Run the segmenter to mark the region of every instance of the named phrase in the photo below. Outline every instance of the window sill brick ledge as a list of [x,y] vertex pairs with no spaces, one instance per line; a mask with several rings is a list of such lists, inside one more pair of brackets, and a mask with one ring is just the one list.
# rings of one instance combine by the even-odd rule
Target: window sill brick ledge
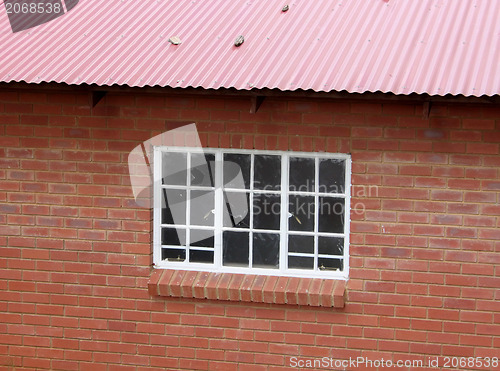
[[318,307],[326,307],[343,308],[345,301],[346,282],[342,280],[337,280],[314,278],[282,277],[257,275],[204,272],[163,269],[155,269],[148,282],[148,292],[153,296],[188,298],[265,303],[297,305],[306,305]]

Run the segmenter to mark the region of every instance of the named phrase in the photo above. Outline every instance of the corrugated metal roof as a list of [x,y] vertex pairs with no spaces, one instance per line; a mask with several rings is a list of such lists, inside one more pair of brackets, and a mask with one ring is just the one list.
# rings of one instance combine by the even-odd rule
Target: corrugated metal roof
[[[0,11],[0,81],[61,82],[69,84],[126,85],[133,87],[153,86],[249,89],[267,88],[288,91],[298,90],[364,92],[391,92],[396,94],[425,93],[436,95],[492,96],[500,93],[500,0],[289,0],[289,11],[281,12],[288,0],[196,0],[192,1],[160,0],[80,0],[79,4],[67,14],[48,23],[13,34],[5,10]],[[168,42],[170,36],[178,36],[183,41],[179,46]],[[245,41],[240,47],[234,46],[234,40],[243,34]]]

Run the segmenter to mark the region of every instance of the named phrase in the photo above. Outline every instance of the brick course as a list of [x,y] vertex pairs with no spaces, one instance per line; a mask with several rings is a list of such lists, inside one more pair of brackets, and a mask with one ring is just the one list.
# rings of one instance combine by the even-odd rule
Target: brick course
[[[433,104],[428,120],[422,117],[422,104],[346,102],[323,99],[266,98],[256,115],[249,113],[251,99],[239,97],[169,96],[135,93],[109,94],[93,109],[89,109],[87,94],[70,91],[46,92],[33,88],[31,92],[0,90],[0,356],[0,366],[48,369],[164,369],[236,369],[279,369],[289,365],[290,356],[339,358],[365,356],[374,359],[424,359],[430,356],[499,356],[500,281],[498,266],[500,262],[499,151],[500,107]],[[353,186],[351,236],[351,272],[344,309],[229,301],[206,300],[200,287],[175,286],[159,288],[192,298],[157,297],[149,295],[147,285],[151,272],[151,211],[135,207],[129,182],[127,159],[129,151],[146,139],[193,120],[197,122],[203,146],[353,153]],[[267,282],[256,279],[244,300],[263,293],[255,288]],[[240,297],[229,281],[224,299]],[[184,275],[176,273],[170,278],[182,281]],[[279,292],[282,303],[288,294]]]

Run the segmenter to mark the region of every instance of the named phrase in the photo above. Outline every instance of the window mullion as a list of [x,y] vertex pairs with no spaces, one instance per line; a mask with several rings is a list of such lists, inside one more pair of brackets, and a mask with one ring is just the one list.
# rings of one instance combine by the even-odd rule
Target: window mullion
[[190,229],[191,219],[191,192],[190,188],[191,184],[191,158],[192,152],[188,152],[187,157],[186,186],[187,184],[186,193],[186,230],[185,235],[186,241],[185,245],[186,255],[185,262],[189,264],[190,258],[190,254],[189,252],[191,228]]
[[[154,168],[153,175],[153,199],[154,203],[153,216],[153,220],[154,226],[159,226],[161,223],[161,213],[162,207],[161,190],[162,168],[162,153],[158,148],[154,148],[153,159],[153,164]],[[159,265],[161,261],[161,227],[154,228],[153,245],[154,252],[153,253],[153,262],[155,265]]]
[[346,278],[349,274],[349,263],[350,227],[350,212],[351,190],[351,181],[352,161],[350,157],[345,159],[345,172],[344,176],[345,182],[345,192],[344,215],[344,243],[343,266],[343,273]]
[[319,204],[319,195],[318,197],[319,189],[319,158],[315,156],[315,177],[314,182],[315,180],[314,208],[315,206],[314,215],[314,263],[313,270],[318,272],[318,233],[319,215],[319,211],[322,209]]
[[288,268],[288,259],[287,255],[288,245],[288,216],[289,212],[288,205],[288,167],[289,169],[288,163],[289,159],[288,155],[284,154],[281,157],[281,209],[280,232],[280,248],[279,271],[284,273]]
[[253,198],[254,184],[254,154],[251,154],[250,174],[250,178],[249,207],[250,218],[249,237],[249,267],[252,268],[253,266],[253,235],[254,221],[253,202],[254,196]]
[[224,209],[225,205],[223,201],[224,197],[223,196],[223,154],[220,150],[215,152],[215,222],[214,245],[214,264],[218,271],[222,266],[222,233]]

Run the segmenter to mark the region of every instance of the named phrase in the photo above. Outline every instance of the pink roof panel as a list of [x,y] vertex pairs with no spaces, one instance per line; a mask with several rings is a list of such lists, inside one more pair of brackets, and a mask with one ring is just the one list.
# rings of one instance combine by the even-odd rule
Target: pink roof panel
[[[74,84],[179,87],[201,87],[207,89],[232,88],[243,90],[267,88],[285,91],[312,90],[319,92],[344,91],[353,93],[374,92],[387,92],[404,95],[413,93],[435,95],[493,96],[500,93],[500,0],[294,0],[288,2],[289,11],[281,11],[287,0],[199,0],[190,1],[170,0],[81,0],[67,13],[43,24],[13,33],[5,7],[8,0],[4,4],[0,4],[0,82],[22,81],[30,83],[55,82]],[[181,44],[175,46],[167,40],[175,35],[181,39]],[[244,35],[244,43],[238,47],[233,44],[238,35]]]

